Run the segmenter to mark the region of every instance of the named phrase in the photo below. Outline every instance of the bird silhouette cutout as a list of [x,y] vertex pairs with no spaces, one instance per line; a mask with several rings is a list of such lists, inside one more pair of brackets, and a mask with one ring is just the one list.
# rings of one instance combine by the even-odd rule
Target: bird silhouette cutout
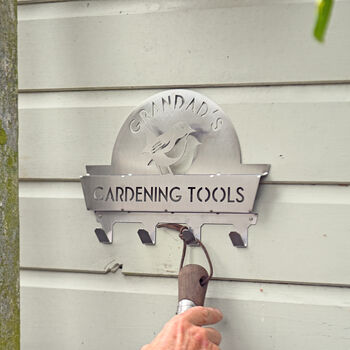
[[[156,165],[162,175],[164,173],[163,168],[167,169],[167,173],[173,174],[171,167],[173,165],[182,159],[187,151],[188,141],[189,135],[195,132],[186,122],[178,122],[173,127],[162,134],[156,137],[147,144],[142,153],[150,153],[150,158],[147,165],[149,166],[153,161]],[[196,141],[191,143],[192,146],[196,146],[200,143],[193,137]]]

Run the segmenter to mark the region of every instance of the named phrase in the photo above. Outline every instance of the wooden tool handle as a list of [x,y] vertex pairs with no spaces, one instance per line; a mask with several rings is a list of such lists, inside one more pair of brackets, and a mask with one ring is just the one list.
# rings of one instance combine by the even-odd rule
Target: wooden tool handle
[[186,299],[193,301],[197,306],[203,306],[208,283],[203,286],[201,284],[201,280],[205,280],[208,276],[206,269],[199,265],[194,264],[190,264],[181,268],[178,278],[178,301]]

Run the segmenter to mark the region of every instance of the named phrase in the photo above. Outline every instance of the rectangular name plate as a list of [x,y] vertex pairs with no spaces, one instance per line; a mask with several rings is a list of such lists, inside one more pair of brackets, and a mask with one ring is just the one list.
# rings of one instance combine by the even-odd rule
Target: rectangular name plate
[[248,213],[252,211],[255,198],[261,175],[111,175],[88,175],[81,178],[87,209],[97,211],[166,212],[203,212],[226,213]]

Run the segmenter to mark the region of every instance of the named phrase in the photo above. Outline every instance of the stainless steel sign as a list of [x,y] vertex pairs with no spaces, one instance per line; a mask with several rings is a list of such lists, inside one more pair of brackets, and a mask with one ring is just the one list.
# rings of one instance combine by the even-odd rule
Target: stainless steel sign
[[86,176],[82,181],[88,210],[102,211],[131,211],[162,212],[166,210],[172,212],[209,212],[246,213],[252,211],[256,192],[259,182],[259,177],[254,175],[183,175],[169,176],[149,175],[115,176],[100,176],[96,177]]
[[[169,90],[153,96],[133,111],[122,126],[115,143],[111,164],[106,166],[87,166],[87,175],[81,178],[87,209],[94,210],[103,228],[96,231],[100,240],[105,243],[111,243],[114,222],[139,222],[148,229],[143,231],[149,233],[149,239],[146,243],[155,243],[155,226],[159,223],[168,220],[168,213],[174,213],[170,221],[186,222],[192,229],[197,228],[196,236],[200,238],[200,227],[206,223],[231,223],[239,230],[245,247],[247,243],[247,228],[256,222],[256,214],[252,212],[260,178],[268,173],[269,165],[249,165],[241,164],[241,154],[238,138],[230,120],[225,115],[221,108],[207,98],[195,92],[187,90]],[[215,213],[220,215],[210,215],[203,221],[203,213]]]

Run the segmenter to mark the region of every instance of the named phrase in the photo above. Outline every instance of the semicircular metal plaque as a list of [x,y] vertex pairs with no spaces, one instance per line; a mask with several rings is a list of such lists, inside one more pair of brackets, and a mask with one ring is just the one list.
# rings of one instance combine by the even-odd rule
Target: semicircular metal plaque
[[95,211],[97,220],[103,227],[94,230],[102,243],[112,243],[113,225],[118,222],[138,222],[144,227],[137,232],[144,244],[156,244],[156,224],[163,222],[186,223],[197,238],[200,238],[201,227],[205,224],[233,224],[236,231],[230,233],[231,242],[237,247],[247,247],[247,233],[249,226],[256,223],[257,214],[252,211],[261,176],[267,176],[270,166],[266,164],[248,165],[241,163],[241,152],[238,138],[232,123],[219,106],[204,96],[194,91],[177,89],[162,92],[149,98],[132,112],[124,123],[117,137],[112,154],[111,165],[87,165],[87,175],[81,177],[87,209]]

